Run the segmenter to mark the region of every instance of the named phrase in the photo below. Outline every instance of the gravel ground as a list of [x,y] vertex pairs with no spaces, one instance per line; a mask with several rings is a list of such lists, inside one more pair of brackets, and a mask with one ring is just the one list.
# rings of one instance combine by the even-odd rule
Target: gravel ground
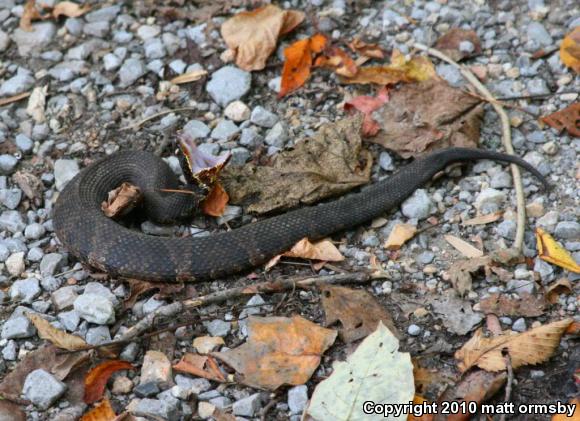
[[[338,105],[348,96],[371,92],[364,87],[340,86],[332,74],[317,71],[302,90],[278,102],[282,49],[299,36],[312,35],[314,26],[306,23],[282,42],[265,70],[251,74],[221,60],[225,47],[218,26],[239,8],[203,23],[158,16],[150,1],[95,3],[92,11],[82,17],[34,23],[34,33],[17,29],[24,5],[19,0],[0,0],[0,99],[47,85],[46,122],[37,122],[26,112],[26,100],[0,107],[0,298],[5,304],[2,311],[0,372],[8,373],[26,354],[43,343],[22,313],[26,309],[45,314],[56,326],[84,337],[92,345],[108,340],[169,300],[147,295],[125,313],[120,306],[129,289],[117,279],[94,278],[61,247],[53,232],[51,209],[60,190],[78,171],[96,159],[124,148],[160,151],[176,167],[170,142],[178,128],[200,140],[202,149],[213,154],[232,152],[232,165],[271,155],[313,134],[321,124],[345,117]],[[428,356],[436,368],[452,363],[454,350],[471,336],[452,333],[434,312],[414,313],[416,308],[430,305],[450,287],[447,270],[461,255],[442,239],[448,233],[469,240],[479,239],[486,251],[509,247],[515,233],[515,196],[508,168],[491,162],[481,162],[417,192],[382,225],[378,223],[335,236],[347,260],[339,265],[344,269],[368,268],[373,254],[390,275],[389,281],[376,281],[367,287],[391,312],[402,334],[401,347],[416,356]],[[453,0],[398,2],[295,0],[282,4],[306,12],[322,32],[346,41],[357,35],[407,53],[414,41],[430,45],[452,26],[474,29],[482,41],[483,54],[468,62],[487,71],[486,83],[498,97],[546,95],[517,103],[540,116],[577,102],[580,79],[562,65],[556,52],[535,60],[530,56],[539,49],[549,51],[557,46],[565,34],[580,24],[580,11],[576,0],[463,1]],[[494,275],[476,277],[465,302],[477,311],[479,300],[494,292],[522,289],[532,292],[564,276],[574,284],[580,277],[537,259],[533,229],[537,225],[549,231],[580,261],[579,139],[539,128],[536,119],[518,110],[510,110],[515,151],[545,174],[555,188],[548,193],[540,191],[537,181],[524,173],[524,183],[529,212],[525,241],[527,263],[511,268],[508,283]],[[117,375],[110,388],[114,409],[139,406],[140,412],[172,420],[205,417],[214,406],[230,410],[240,419],[258,419],[262,408],[275,399],[265,419],[298,420],[316,384],[331,372],[332,362],[345,357],[352,349],[337,341],[308,385],[282,389],[274,395],[238,385],[224,386],[177,374],[174,388],[158,383],[153,390],[143,390],[139,372]],[[512,399],[515,403],[566,401],[576,391],[570,372],[580,360],[576,342],[564,338],[552,362],[517,371]],[[75,420],[85,407],[62,400],[63,384],[49,373],[38,369],[27,377],[23,393],[33,403],[25,408],[30,420]],[[222,336],[230,348],[242,342],[246,332],[230,320],[238,317],[245,301],[234,301],[223,307],[200,310],[207,323],[176,329],[174,359],[191,350],[191,338],[202,335]],[[301,315],[317,323],[324,322],[317,292],[294,292],[280,306],[258,307],[260,314]],[[577,287],[539,318],[501,318],[502,328],[523,331],[534,324],[578,315],[580,291]],[[395,256],[381,247],[396,222],[403,222],[424,227],[431,216],[440,224],[415,237]],[[196,217],[191,232],[214,231],[249,221],[240,208],[232,205],[218,222]],[[371,147],[376,160],[372,180],[388,177],[403,161],[376,146]],[[501,129],[497,115],[488,109],[482,131],[482,147],[499,150]],[[197,285],[186,290],[189,296],[254,282],[244,276]],[[507,210],[497,223],[465,227],[459,223],[480,211],[489,212]],[[208,78],[180,87],[162,81],[198,68],[207,69]],[[160,345],[142,341],[126,346],[122,356],[140,366],[146,351]],[[311,274],[310,266],[285,264],[275,269],[269,277]],[[436,70],[455,87],[465,84],[458,71],[441,63]],[[250,304],[280,302],[282,294],[252,298]],[[164,114],[137,127],[135,123],[167,110],[179,108],[187,110]],[[146,222],[141,229],[153,233],[169,231]],[[192,405],[189,394],[196,393],[199,405]]]

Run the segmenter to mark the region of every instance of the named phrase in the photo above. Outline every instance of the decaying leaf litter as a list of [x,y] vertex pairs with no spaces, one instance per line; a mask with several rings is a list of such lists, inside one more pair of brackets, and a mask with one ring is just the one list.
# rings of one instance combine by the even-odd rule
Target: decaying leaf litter
[[[355,38],[344,40],[342,45],[321,33],[306,33],[310,36],[307,47],[302,47],[297,65],[288,70],[294,80],[288,102],[301,95],[301,91],[307,92],[310,82],[317,83],[316,75],[320,72],[330,79],[332,72],[339,76],[346,99],[353,92],[362,93],[363,97],[353,95],[349,101],[345,101],[345,111],[349,103],[363,114],[368,130],[359,130],[361,123],[358,118],[345,120],[343,126],[331,123],[322,127],[306,141],[296,141],[293,150],[268,157],[257,155],[251,165],[243,166],[242,170],[251,175],[265,169],[265,173],[256,178],[239,176],[238,169],[228,164],[222,175],[226,179],[232,176],[238,183],[226,193],[228,183],[224,181],[225,189],[204,208],[206,214],[223,215],[227,201],[232,199],[233,195],[248,179],[249,188],[243,199],[233,199],[232,203],[241,203],[246,211],[260,214],[284,209],[298,205],[313,203],[329,197],[339,195],[353,188],[367,183],[374,177],[372,170],[374,149],[367,153],[367,140],[384,146],[404,157],[418,156],[434,148],[461,145],[477,146],[480,139],[479,132],[487,127],[481,121],[484,114],[481,101],[456,89],[452,90],[448,85],[437,78],[433,66],[427,58],[419,56],[405,56],[394,49],[390,61],[382,51],[391,49],[390,44],[378,49],[371,43],[362,43]],[[486,256],[496,249],[497,244],[485,247],[481,238],[464,236],[462,231],[447,237],[449,244],[443,246],[445,260],[462,263],[459,259],[466,259],[462,268],[455,270],[457,265],[451,264],[447,272],[439,273],[444,282],[451,281],[451,285],[462,298],[458,298],[450,288],[448,296],[423,285],[416,285],[415,278],[410,283],[406,274],[413,275],[417,262],[408,261],[408,249],[422,241],[431,232],[442,238],[438,230],[440,222],[435,214],[426,225],[412,221],[407,233],[390,241],[385,237],[389,252],[387,258],[397,266],[384,265],[385,259],[377,259],[373,253],[368,260],[380,266],[380,273],[392,275],[400,269],[404,270],[405,275],[393,281],[375,281],[369,291],[375,293],[397,288],[406,293],[420,296],[414,303],[393,303],[386,299],[388,306],[376,302],[368,292],[362,295],[363,290],[352,290],[352,296],[360,296],[361,303],[357,308],[357,299],[344,305],[344,300],[316,304],[316,298],[323,300],[324,292],[337,287],[322,287],[322,294],[314,290],[306,290],[304,296],[300,295],[302,306],[314,299],[314,306],[326,310],[324,319],[315,312],[311,315],[316,325],[329,324],[330,329],[317,328],[316,332],[326,332],[333,340],[325,339],[322,352],[333,356],[334,361],[343,360],[350,354],[346,361],[359,370],[369,369],[368,358],[364,358],[365,353],[376,358],[376,353],[371,344],[377,341],[377,337],[383,338],[396,349],[398,342],[382,324],[391,319],[390,312],[398,316],[397,307],[405,314],[405,307],[414,306],[414,310],[406,317],[396,317],[397,324],[406,326],[413,321],[413,326],[422,325],[440,322],[448,332],[464,335],[481,322],[482,312],[490,316],[524,316],[549,327],[553,316],[560,320],[562,315],[549,310],[543,311],[540,305],[522,305],[519,301],[532,300],[541,301],[542,294],[526,295],[517,292],[527,285],[510,286],[504,272],[513,271],[513,267],[505,266],[504,260]],[[233,381],[262,388],[286,390],[284,385],[304,383],[322,359],[319,355],[306,374],[302,373],[299,364],[293,364],[291,356],[295,358],[301,354],[288,353],[288,347],[296,347],[303,329],[294,330],[294,338],[287,343],[276,339],[276,335],[266,334],[267,351],[264,355],[268,360],[270,370],[260,371],[248,364],[257,351],[252,340],[257,333],[253,330],[260,321],[260,317],[251,317],[248,328],[250,335],[244,344],[233,349],[237,357],[223,358],[226,366],[218,365],[213,356],[188,354],[183,355],[182,361],[189,363],[189,373],[201,378],[211,378],[213,382]],[[455,350],[460,349],[473,360],[473,364],[495,369],[501,364],[502,356],[495,344],[507,344],[514,354],[513,367],[541,362],[555,353],[557,359],[567,353],[556,351],[562,334],[570,324],[567,320],[561,320],[555,335],[545,335],[542,326],[529,326],[530,334],[522,333],[515,335],[508,333],[494,338],[482,338],[478,329],[471,340],[458,342],[458,338],[451,336]],[[259,48],[256,55],[240,49],[239,45],[247,46],[258,39],[262,29],[245,34],[250,38],[241,42],[228,40],[228,25],[222,25],[221,32],[228,47],[232,49],[234,59],[238,66],[247,70],[258,71],[265,67],[269,56],[273,54],[279,37],[287,36],[305,29],[309,22],[304,20],[304,13],[300,11],[285,11],[274,6],[268,6],[260,10],[248,13],[251,26],[263,26],[268,42]],[[455,376],[455,386],[450,388],[452,392],[442,396],[447,399],[460,400],[469,397],[480,402],[489,399],[506,380],[504,373],[488,373],[484,371],[474,371],[473,379]],[[482,53],[478,39],[466,31],[453,30],[439,39],[435,46],[457,60]],[[313,417],[320,416],[321,409],[329,407],[324,402],[335,398],[335,390],[345,385],[345,379],[341,379],[341,370],[336,366],[334,371],[323,383],[316,377],[309,383],[314,389],[307,395],[313,398],[307,410]],[[570,254],[545,232],[537,231],[539,256],[542,260],[569,270],[568,274],[572,274],[577,266]],[[130,366],[113,360],[108,370],[108,364],[91,364],[95,367],[89,372],[87,368],[75,371],[85,383],[97,388],[93,395],[100,398],[106,389],[110,389],[113,384],[107,382],[109,374],[94,374],[126,369]],[[31,317],[40,337],[65,349],[83,347],[83,340],[48,325],[44,319]],[[58,379],[66,380],[71,370],[86,359],[84,350],[82,354],[76,352],[70,361],[54,362],[49,358],[41,364],[43,368],[55,374]],[[560,114],[546,117],[544,121],[558,130],[565,127],[571,136],[575,133],[575,109],[573,105]],[[474,299],[473,295],[483,281],[497,284],[508,283],[506,293],[488,297],[488,301]],[[572,32],[561,45],[560,56],[564,64],[574,70],[575,36]],[[249,304],[241,309],[240,319],[234,323],[241,323],[251,314],[269,315],[272,310],[262,311],[260,305]],[[194,83],[205,75],[202,70],[194,70],[180,79],[171,78],[175,85]],[[302,309],[290,301],[285,303],[283,294],[274,314],[279,312],[288,316]],[[98,416],[110,419],[118,412],[111,409],[106,397],[93,411]],[[359,308],[376,308],[378,317],[358,321],[353,318]],[[272,328],[277,330],[284,326],[291,326],[298,319],[278,317],[273,320],[263,319],[264,323],[273,322]],[[343,348],[340,342],[327,351],[327,347],[333,342],[336,332],[338,328],[340,341],[347,342],[369,336],[361,342],[356,342],[341,355]],[[412,340],[416,328],[406,330],[407,345],[414,353],[422,351],[420,343]],[[414,391],[413,384],[405,384],[409,387],[395,389],[405,395],[400,397],[400,402],[405,402],[412,398]],[[486,219],[486,212],[481,213],[472,216],[471,220],[482,221],[473,224],[491,224],[498,219]],[[374,393],[390,393],[388,389],[396,384],[393,380],[381,382],[383,388],[372,388]],[[147,285],[138,284],[138,280],[132,284],[136,288],[135,299],[153,288]],[[434,107],[420,98],[426,95],[446,99]],[[30,108],[30,113],[42,120],[39,110],[43,102],[34,100],[35,106]],[[470,41],[474,46],[474,50],[467,53],[460,51],[460,43]],[[376,372],[379,379],[393,375],[392,366]],[[20,364],[20,376],[29,373],[34,365]],[[376,98],[371,107],[360,106],[365,102],[357,98]],[[548,347],[541,355],[530,353],[529,348]],[[348,84],[378,84],[374,87],[354,86],[352,91],[348,91]],[[531,263],[521,256],[511,256],[518,260],[529,269]],[[557,291],[563,285],[564,289],[556,295],[565,295],[566,282],[561,282],[558,287],[550,290]],[[423,274],[434,274],[428,264],[423,264]],[[369,386],[357,381],[352,386],[364,390]],[[541,285],[533,274],[527,284]],[[329,150],[336,151],[329,162],[324,153]],[[185,290],[184,297],[195,297],[196,291]],[[458,357],[458,367],[472,363]],[[332,270],[349,268],[340,264],[336,266],[326,266]],[[334,177],[337,172],[342,173],[343,167],[346,180]],[[406,361],[405,381],[410,379],[408,371],[410,364]],[[288,49],[301,41],[290,38]],[[260,275],[258,271],[249,277],[251,282]],[[551,303],[554,299],[554,292],[550,297],[547,290],[546,297]],[[281,270],[269,275],[275,277],[285,272]],[[31,13],[30,21],[42,18]],[[214,163],[204,167],[212,173]],[[202,336],[194,333],[198,346]],[[268,383],[259,383],[259,375],[266,379]],[[332,324],[338,319],[341,323],[333,329]],[[341,251],[346,242],[340,237]],[[197,411],[207,410],[203,405],[199,405]],[[463,315],[459,321],[452,319],[459,314]],[[87,398],[85,387],[85,401],[92,401],[96,398]],[[312,258],[313,254],[305,253],[303,257]],[[490,319],[486,319],[487,327],[491,329]],[[246,345],[252,352],[242,352]],[[214,409],[211,413],[217,418],[218,411]],[[302,183],[305,174],[309,175],[307,181]],[[485,277],[478,273],[482,268],[485,273]],[[323,266],[312,265],[316,271]],[[397,116],[394,121],[388,118],[393,115]],[[343,292],[343,296],[349,296],[348,290]],[[276,184],[285,179],[287,184]],[[219,346],[220,340],[211,340]],[[316,188],[311,190],[312,183],[316,183]],[[297,193],[287,194],[295,188]],[[242,22],[246,17],[238,15]],[[47,354],[41,354],[41,358],[47,358]],[[401,354],[405,360],[409,354]],[[260,19],[262,12],[267,18]],[[13,383],[11,387],[22,388]],[[70,396],[69,401],[75,403],[74,399]],[[344,400],[348,404],[348,393]],[[415,396],[417,402],[423,398]],[[301,75],[294,78],[296,71]],[[322,265],[329,259],[323,258]],[[306,320],[299,323],[313,323]],[[240,30],[233,33],[244,34]],[[436,394],[429,399],[437,399]],[[289,290],[294,297],[296,292]],[[363,239],[364,233],[357,237]],[[87,419],[94,415],[88,413]],[[272,180],[269,188],[267,181]],[[29,5],[27,10],[34,10]],[[476,350],[469,350],[469,345]],[[202,348],[196,347],[197,353]],[[25,27],[31,24],[24,22]],[[478,301],[482,306],[477,308]],[[443,300],[442,304],[435,300]],[[167,316],[175,315],[168,312]],[[504,221],[510,221],[504,216]],[[327,389],[330,385],[330,395]],[[284,91],[281,96],[288,94]],[[233,374],[232,367],[237,373]],[[195,348],[195,339],[192,344]],[[358,328],[362,327],[363,333]]]

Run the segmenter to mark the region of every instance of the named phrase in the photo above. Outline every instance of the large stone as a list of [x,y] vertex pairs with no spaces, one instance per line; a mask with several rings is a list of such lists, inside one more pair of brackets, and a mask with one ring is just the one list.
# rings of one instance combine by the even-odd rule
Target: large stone
[[68,159],[57,159],[54,165],[54,172],[55,182],[57,190],[61,191],[66,185],[69,181],[73,179],[76,174],[80,171],[78,164],[76,160]]
[[66,385],[51,374],[43,369],[37,369],[28,374],[23,385],[22,393],[26,398],[36,406],[42,409],[46,410],[63,395],[66,390]]
[[74,303],[74,309],[78,312],[81,317],[89,322],[102,325],[115,323],[115,313],[113,304],[106,298],[95,294],[83,294],[76,299]]
[[236,67],[232,66],[226,66],[213,73],[211,80],[207,83],[206,88],[207,91],[214,101],[220,106],[225,107],[231,102],[240,99],[246,94],[247,94],[251,86],[251,74]]
[[29,56],[43,51],[48,44],[50,44],[56,33],[56,27],[54,23],[50,22],[42,22],[40,23],[36,23],[32,25],[32,31],[26,31],[20,28],[14,30],[12,38],[17,45],[19,54],[22,56]]

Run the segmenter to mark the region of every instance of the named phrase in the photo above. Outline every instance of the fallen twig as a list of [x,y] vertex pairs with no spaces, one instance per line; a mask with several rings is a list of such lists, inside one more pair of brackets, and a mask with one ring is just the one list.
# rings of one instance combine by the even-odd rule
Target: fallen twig
[[[511,130],[508,116],[503,107],[493,96],[489,90],[480,82],[474,74],[465,67],[460,65],[438,50],[416,43],[414,47],[440,59],[459,69],[461,73],[491,104],[500,117],[502,128],[502,140],[506,153],[514,155],[514,151],[511,138]],[[525,224],[525,202],[521,174],[518,166],[514,164],[510,164],[516,195],[517,216],[516,221],[517,225],[514,243],[514,249],[521,253],[523,244]]]

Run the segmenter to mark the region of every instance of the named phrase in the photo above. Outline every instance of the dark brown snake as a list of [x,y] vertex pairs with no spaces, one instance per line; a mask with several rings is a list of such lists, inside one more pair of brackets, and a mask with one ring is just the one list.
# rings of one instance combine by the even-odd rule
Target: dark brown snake
[[151,153],[140,151],[121,151],[99,161],[80,172],[62,191],[54,208],[54,225],[57,236],[73,255],[82,261],[111,275],[156,281],[175,282],[213,279],[245,270],[262,264],[274,256],[287,250],[304,237],[314,240],[360,225],[381,215],[398,205],[418,188],[451,163],[487,159],[514,163],[528,170],[547,185],[546,180],[535,168],[521,158],[496,152],[475,149],[453,148],[435,152],[404,167],[390,177],[358,192],[327,203],[306,207],[240,227],[230,231],[204,237],[171,238],[151,236],[128,228],[105,216],[101,209],[101,203],[106,199],[108,192],[124,182],[135,184],[145,193],[144,206],[152,218],[168,221],[181,218],[193,211],[197,203],[189,195],[161,193],[160,189],[178,189],[178,180],[166,163]]

